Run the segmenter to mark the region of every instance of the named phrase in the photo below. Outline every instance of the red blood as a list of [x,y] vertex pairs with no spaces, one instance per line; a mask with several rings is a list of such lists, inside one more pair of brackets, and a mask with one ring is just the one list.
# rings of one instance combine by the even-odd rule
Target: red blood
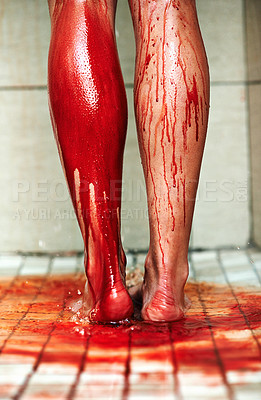
[[193,85],[191,90],[190,91],[187,86],[187,101],[186,107],[187,123],[187,124],[191,125],[192,104],[194,107],[195,118],[196,130],[196,141],[198,141],[198,131],[199,125],[198,127],[199,121],[198,123],[199,117],[199,101],[198,97],[197,86],[195,76],[193,76]]
[[[261,322],[261,295],[246,289],[236,289],[233,294],[227,286],[204,284],[187,284],[186,292],[192,301],[192,307],[183,320],[171,323],[152,323],[130,320],[122,324],[91,324],[78,320],[72,321],[73,313],[68,307],[80,298],[78,290],[82,291],[84,283],[84,275],[55,277],[47,279],[33,304],[30,287],[41,287],[41,278],[26,277],[30,283],[28,287],[20,280],[7,292],[7,282],[0,287],[4,297],[1,303],[1,332],[2,338],[9,334],[9,338],[1,349],[2,354],[16,355],[16,362],[28,356],[46,363],[58,362],[78,366],[87,340],[89,344],[89,357],[86,362],[90,365],[98,363],[105,368],[110,368],[110,361],[125,366],[128,356],[128,347],[130,346],[130,360],[165,362],[172,362],[173,351],[179,369],[188,368],[192,371],[200,369],[206,374],[217,374],[221,367],[227,371],[235,370],[242,371],[261,371],[261,355],[259,346]],[[28,311],[26,317],[22,319],[18,308],[22,301]],[[42,355],[41,348],[48,335],[52,335]],[[7,303],[12,313],[12,320],[4,310]],[[217,361],[217,351],[222,362],[222,367]],[[67,306],[61,314],[63,303]]]
[[145,63],[146,65],[147,66],[148,66],[152,56],[150,55],[152,54],[147,54]]
[[[123,152],[125,141],[127,121],[127,107],[125,90],[119,63],[112,25],[102,1],[93,5],[89,2],[66,1],[52,18],[52,34],[49,55],[49,72],[48,81],[51,117],[61,159],[65,172],[72,199],[83,236],[86,252],[85,266],[89,282],[89,290],[90,302],[96,307],[95,318],[102,320],[119,319],[120,313],[116,306],[115,297],[119,297],[127,317],[132,313],[131,300],[124,290],[122,271],[124,260],[119,234],[119,224]],[[110,300],[113,296],[117,315],[112,315]]]

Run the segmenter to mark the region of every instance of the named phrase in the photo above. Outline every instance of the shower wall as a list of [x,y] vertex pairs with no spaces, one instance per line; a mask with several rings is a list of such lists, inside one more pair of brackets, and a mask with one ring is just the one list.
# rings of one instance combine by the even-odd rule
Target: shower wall
[[[0,46],[0,131],[0,185],[1,190],[0,209],[1,230],[0,235],[0,251],[23,251],[52,252],[82,250],[82,241],[59,162],[48,114],[46,81],[47,57],[50,30],[47,3],[43,0],[2,0],[0,6],[1,27]],[[209,129],[202,169],[191,238],[191,248],[207,248],[245,246],[253,239],[261,245],[261,193],[259,178],[261,170],[260,155],[261,140],[259,135],[261,100],[261,66],[260,55],[261,43],[260,32],[261,5],[259,0],[197,0],[199,18],[209,60],[211,77],[211,104]],[[129,121],[123,181],[122,231],[125,248],[141,250],[148,247],[148,225],[145,190],[137,144],[132,99],[135,50],[131,20],[126,0],[118,0],[117,27],[117,38],[129,104]]]

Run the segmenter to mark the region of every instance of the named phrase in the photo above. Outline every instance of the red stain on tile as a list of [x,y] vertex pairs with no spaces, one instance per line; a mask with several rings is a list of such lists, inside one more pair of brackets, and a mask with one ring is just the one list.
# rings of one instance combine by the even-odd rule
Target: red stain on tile
[[[34,360],[35,371],[42,363],[49,364],[56,363],[66,366],[70,365],[88,371],[96,370],[109,373],[114,370],[123,375],[125,383],[125,398],[128,398],[129,374],[138,373],[140,382],[154,379],[163,382],[169,373],[177,377],[179,373],[191,373],[199,371],[205,374],[222,377],[224,385],[228,385],[225,374],[230,371],[237,371],[243,373],[261,371],[261,353],[260,349],[261,327],[261,295],[255,288],[237,288],[233,290],[226,286],[202,283],[187,283],[186,292],[192,302],[192,306],[183,320],[170,323],[148,323],[141,321],[129,320],[122,324],[90,324],[77,319],[73,322],[71,306],[81,299],[79,293],[83,291],[85,280],[83,275],[68,275],[44,278],[28,277],[17,279],[16,284],[9,288],[7,281],[0,285],[0,289],[4,296],[1,302],[1,334],[3,339],[0,349],[0,357],[12,357],[9,361],[20,365],[28,356]],[[136,365],[143,365],[143,369],[136,372]],[[149,369],[153,363],[153,372]]]

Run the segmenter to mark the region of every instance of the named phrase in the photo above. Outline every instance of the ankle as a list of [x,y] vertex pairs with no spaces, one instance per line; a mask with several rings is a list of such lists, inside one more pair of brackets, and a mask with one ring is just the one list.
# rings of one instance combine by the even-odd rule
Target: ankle
[[188,278],[189,270],[189,266],[187,257],[170,257],[168,260],[168,257],[164,257],[164,263],[162,257],[153,257],[149,251],[145,263],[145,269],[144,282],[154,282],[158,284],[163,281],[171,282],[173,285],[178,284],[179,287],[184,286]]

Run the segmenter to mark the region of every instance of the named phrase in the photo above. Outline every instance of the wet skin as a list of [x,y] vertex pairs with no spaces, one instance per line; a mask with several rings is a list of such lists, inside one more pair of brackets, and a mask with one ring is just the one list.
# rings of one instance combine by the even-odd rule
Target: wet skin
[[136,40],[136,64],[134,97],[139,143],[147,189],[150,230],[150,246],[145,265],[145,277],[143,286],[137,295],[142,297],[142,315],[144,319],[156,321],[181,319],[190,304],[184,296],[184,287],[188,274],[187,253],[196,193],[207,126],[209,103],[209,80],[207,60],[198,24],[195,4],[193,0],[173,1],[130,0]]
[[131,316],[133,311],[132,301],[125,287],[125,258],[120,241],[120,197],[118,193],[122,175],[122,164],[127,122],[127,109],[126,96],[116,48],[114,32],[114,18],[115,4],[110,3],[110,8],[106,1],[71,1],[57,2],[52,14],[52,30],[49,57],[49,70],[48,81],[51,116],[60,156],[85,245],[85,268],[88,281],[86,285],[84,304],[86,314],[93,320],[107,321],[120,320]]
[[[170,321],[182,318],[189,303],[183,295],[188,273],[187,253],[198,180],[207,126],[209,102],[209,80],[207,62],[198,24],[194,0],[173,1],[159,0],[129,0],[136,38],[136,63],[134,95],[138,137],[147,190],[150,228],[150,246],[145,265],[145,275],[142,287],[132,290],[133,299],[140,302],[142,319],[156,321]],[[133,311],[132,301],[125,287],[125,258],[120,239],[120,196],[123,153],[126,133],[127,117],[126,97],[115,42],[114,24],[116,0],[89,1],[49,1],[52,26],[52,31],[49,56],[49,74],[48,78],[51,118],[61,159],[85,244],[85,267],[87,278],[84,303],[85,313],[94,321],[116,321],[130,317]]]

